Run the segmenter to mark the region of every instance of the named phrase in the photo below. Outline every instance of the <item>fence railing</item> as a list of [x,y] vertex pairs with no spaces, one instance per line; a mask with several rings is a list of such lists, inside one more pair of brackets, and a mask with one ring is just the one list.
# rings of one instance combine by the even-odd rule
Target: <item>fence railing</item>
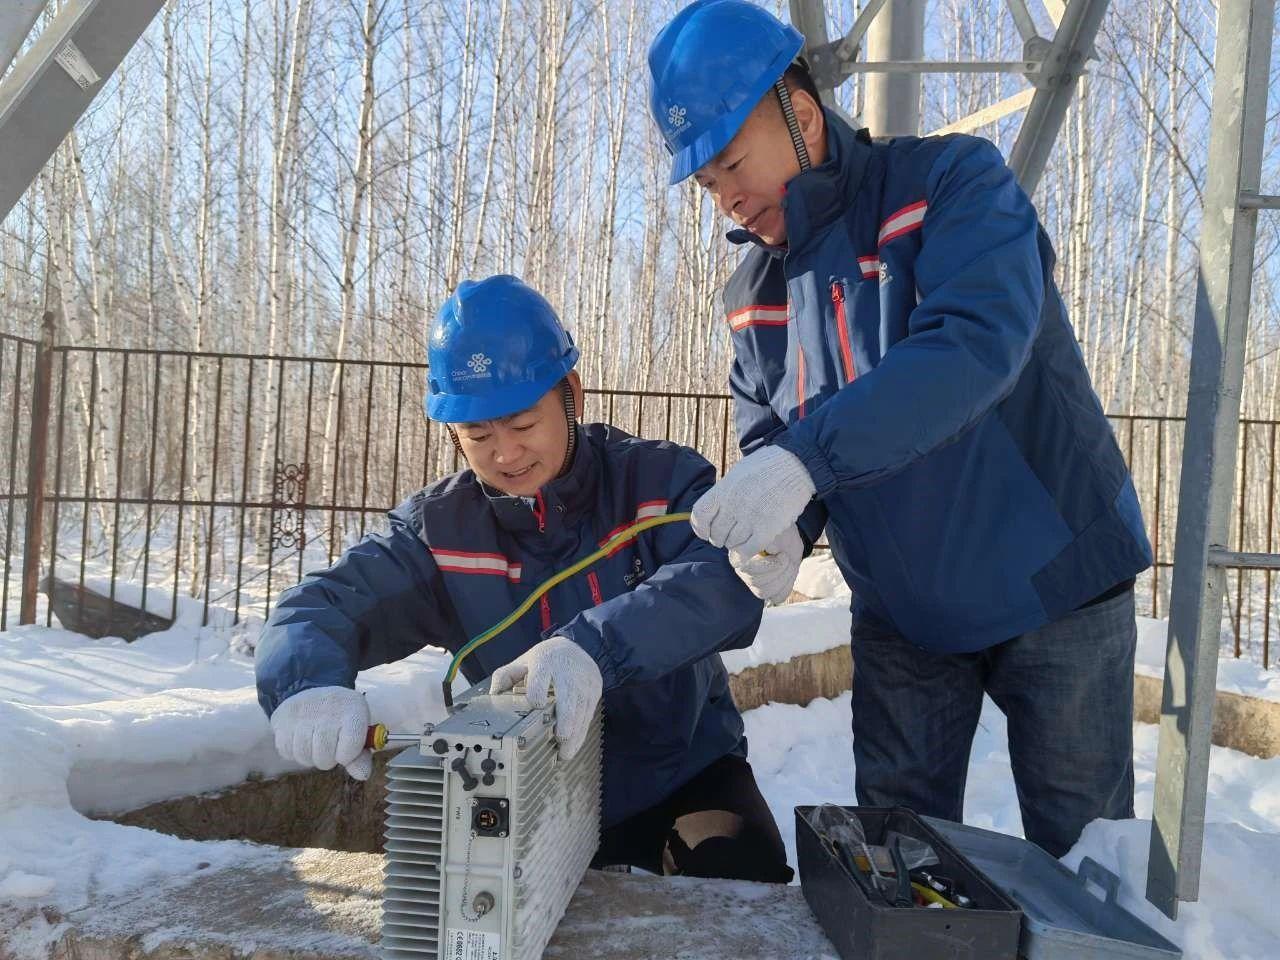
[[[425,421],[421,401],[426,365],[419,363],[53,345],[48,329],[42,342],[0,335],[0,533],[4,538],[0,630],[11,624],[16,600],[21,621],[80,621],[95,596],[194,625],[266,616],[279,590],[333,560],[345,546],[382,523],[382,515],[414,490],[458,466],[457,455],[442,429]],[[1167,612],[1183,431],[1181,418],[1116,414],[1110,418],[1136,481],[1157,563],[1140,581],[1140,610],[1157,618]],[[730,398],[725,394],[588,389],[584,414],[641,435],[674,440],[697,449],[723,472],[737,458]],[[1230,546],[1243,551],[1274,551],[1277,539],[1277,421],[1243,420]],[[1233,652],[1270,664],[1270,641],[1280,628],[1271,571],[1233,569],[1224,630]]]

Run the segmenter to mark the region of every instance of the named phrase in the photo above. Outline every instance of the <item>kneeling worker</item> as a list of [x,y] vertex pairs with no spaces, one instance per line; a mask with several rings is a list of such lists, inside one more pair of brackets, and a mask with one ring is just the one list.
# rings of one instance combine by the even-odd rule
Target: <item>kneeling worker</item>
[[[390,513],[390,530],[364,537],[328,569],[285,591],[267,622],[257,648],[257,689],[283,757],[326,770],[342,763],[355,778],[367,779],[373,763],[363,744],[370,711],[353,685],[358,671],[399,659],[431,644],[454,652],[531,594],[538,584],[596,550],[619,529],[641,518],[686,511],[715,483],[713,466],[692,450],[672,443],[637,439],[607,424],[578,424],[583,388],[574,367],[580,354],[544,297],[512,276],[463,283],[440,311],[430,337],[427,409],[431,419],[445,423],[470,468],[427,485]],[[531,701],[540,705],[555,690],[558,737],[567,756],[578,750],[601,696],[605,710],[602,841],[595,865],[627,864],[655,872],[787,883],[791,876],[779,832],[748,765],[742,719],[732,699],[718,651],[751,644],[763,608],[735,573],[725,552],[698,538],[684,522],[649,529],[592,566],[554,586],[528,614],[462,662],[471,683],[490,675],[494,693],[524,681]]]

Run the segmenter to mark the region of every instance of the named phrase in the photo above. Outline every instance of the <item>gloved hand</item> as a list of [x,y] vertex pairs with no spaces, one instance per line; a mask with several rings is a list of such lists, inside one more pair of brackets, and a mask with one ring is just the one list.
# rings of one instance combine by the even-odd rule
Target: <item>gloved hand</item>
[[549,690],[554,689],[556,704],[555,730],[564,758],[571,758],[583,746],[590,723],[602,694],[602,676],[593,658],[569,638],[553,636],[534,646],[512,662],[494,671],[491,677],[490,693],[497,694],[509,690],[521,681],[525,681],[527,698],[534,707],[547,705]]
[[788,451],[775,445],[768,445],[750,454],[737,464],[694,504],[690,523],[695,534],[716,546],[724,547],[745,557],[758,553],[792,527],[816,491],[808,471],[800,459]]
[[797,528],[793,525],[785,530],[761,552],[747,556],[731,551],[730,559],[739,577],[758,598],[775,603],[783,603],[790,594],[798,573],[804,552],[804,544]]
[[371,716],[364,695],[352,689],[338,685],[306,689],[285,699],[270,716],[277,752],[286,759],[323,770],[342,764],[353,778],[366,781],[372,772],[372,753],[364,747]]

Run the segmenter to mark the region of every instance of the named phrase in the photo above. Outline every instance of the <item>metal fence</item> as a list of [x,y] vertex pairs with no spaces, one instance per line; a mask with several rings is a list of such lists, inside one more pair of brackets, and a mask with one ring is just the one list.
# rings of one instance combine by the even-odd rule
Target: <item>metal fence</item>
[[[278,591],[335,558],[345,546],[382,524],[384,512],[430,480],[458,468],[456,453],[442,430],[426,422],[421,404],[426,365],[414,362],[54,346],[49,326],[42,342],[0,336],[0,472],[4,575],[0,590],[0,629],[20,621],[79,621],[96,596],[196,626],[266,616]],[[1140,582],[1140,610],[1156,618],[1167,613],[1183,427],[1181,418],[1119,415],[1111,418],[1136,482],[1157,560]],[[659,393],[636,390],[588,390],[585,415],[642,435],[692,445],[723,472],[736,458],[731,399],[721,393]],[[1277,421],[1242,420],[1236,513],[1230,543],[1238,550],[1273,551],[1277,538]],[[1271,571],[1233,569],[1226,630],[1234,652],[1270,663],[1270,640],[1280,628]]]

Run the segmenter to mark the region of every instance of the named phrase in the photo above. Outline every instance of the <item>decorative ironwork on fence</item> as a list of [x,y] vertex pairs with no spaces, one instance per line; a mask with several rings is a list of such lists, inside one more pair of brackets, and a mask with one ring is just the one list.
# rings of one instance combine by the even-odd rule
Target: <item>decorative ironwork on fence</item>
[[[48,322],[41,341],[0,335],[0,533],[4,538],[0,630],[12,623],[15,599],[20,622],[52,622],[53,613],[37,588],[61,580],[168,618],[196,624],[265,616],[279,591],[335,558],[345,546],[382,524],[382,514],[426,482],[457,468],[457,454],[441,430],[424,420],[421,402],[426,366],[420,363],[54,345]],[[1140,495],[1158,562],[1140,583],[1141,611],[1158,618],[1166,609],[1183,426],[1182,418],[1120,414],[1111,418]],[[585,415],[642,435],[694,446],[722,472],[736,459],[731,399],[722,393],[588,389]],[[1243,419],[1232,547],[1242,551],[1273,551],[1277,544],[1277,421]],[[1272,571],[1234,569],[1227,625],[1236,653],[1256,652],[1269,665],[1271,639],[1280,628],[1280,603],[1274,602]]]

